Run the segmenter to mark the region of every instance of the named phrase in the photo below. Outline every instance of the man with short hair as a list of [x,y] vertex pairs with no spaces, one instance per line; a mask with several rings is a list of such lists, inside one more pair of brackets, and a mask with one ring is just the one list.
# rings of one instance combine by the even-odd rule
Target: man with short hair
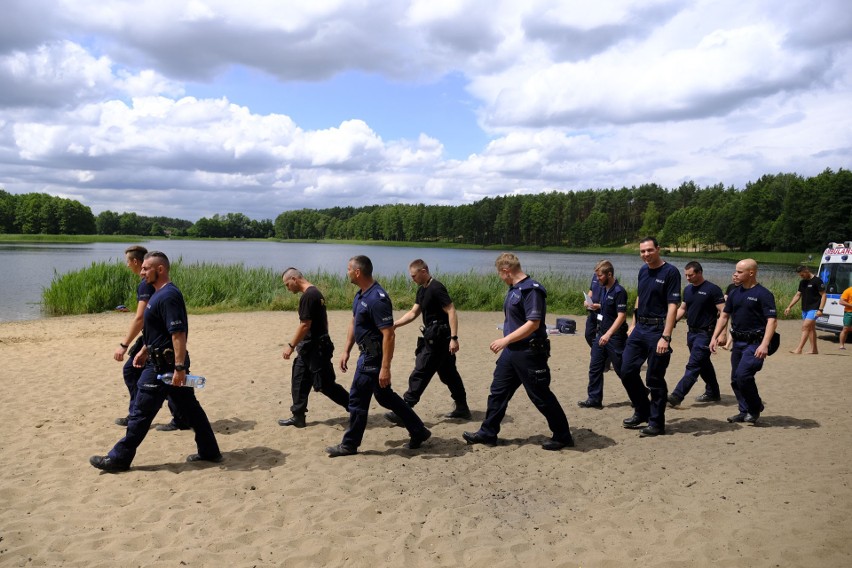
[[295,350],[299,350],[293,362],[291,375],[292,417],[277,421],[282,426],[305,428],[308,400],[311,389],[321,392],[333,402],[348,410],[349,398],[348,392],[336,382],[334,367],[332,360],[334,346],[328,333],[327,309],[324,296],[315,286],[305,279],[300,270],[290,266],[282,274],[282,279],[288,290],[294,294],[301,293],[298,310],[299,323],[293,336],[284,349],[282,356],[285,360],[289,360]]
[[[440,380],[449,388],[451,396],[454,401],[454,409],[444,416],[448,418],[469,420],[472,416],[467,402],[465,387],[456,366],[456,354],[459,349],[458,326],[457,312],[445,286],[431,276],[428,266],[421,258],[410,262],[409,269],[410,278],[418,285],[415,302],[410,310],[393,323],[395,330],[413,321],[422,314],[422,336],[418,338],[415,354],[415,366],[409,377],[409,386],[402,399],[411,407],[416,406],[436,371]],[[400,419],[394,412],[388,412],[384,417],[395,423],[401,423]]]
[[373,396],[380,405],[392,411],[401,418],[410,435],[410,440],[406,447],[410,449],[418,449],[431,435],[419,417],[391,387],[391,364],[394,352],[395,338],[391,300],[379,283],[374,280],[372,262],[367,256],[360,255],[350,258],[347,268],[348,279],[359,288],[353,300],[353,317],[348,329],[346,343],[340,362],[340,371],[347,372],[350,353],[354,345],[358,345],[360,352],[349,395],[350,421],[341,443],[326,449],[330,457],[356,455],[366,428],[370,403]]
[[[109,472],[125,471],[129,468],[156,415],[166,398],[170,397],[181,415],[194,431],[198,453],[189,455],[186,462],[221,462],[223,458],[207,416],[195,396],[194,388],[183,387],[190,365],[190,358],[187,350],[188,320],[184,298],[169,276],[170,264],[166,255],[158,250],[146,253],[140,273],[156,290],[145,311],[143,330],[145,345],[134,359],[134,364],[144,368],[138,383],[138,389],[125,435],[106,456],[91,456],[90,463],[93,467]],[[169,385],[158,379],[158,374],[172,373],[172,381]]]
[[807,354],[818,354],[816,331],[816,323],[817,313],[823,310],[826,300],[826,294],[824,282],[812,273],[808,267],[801,265],[795,269],[800,278],[798,290],[783,314],[788,315],[794,305],[801,299],[802,319],[802,335],[796,348],[790,352],[794,354],[802,354],[805,345],[809,340],[813,349]]
[[561,406],[550,388],[551,376],[547,361],[550,353],[550,345],[546,329],[546,292],[543,286],[522,271],[520,262],[514,254],[504,252],[494,261],[499,276],[509,287],[504,303],[503,337],[492,342],[490,348],[493,353],[500,353],[496,365],[488,399],[486,416],[477,432],[463,432],[463,438],[470,444],[496,445],[501,423],[507,410],[509,402],[516,391],[522,385],[535,406],[545,417],[552,434],[552,438],[541,445],[544,450],[557,451],[574,445],[567,418]]
[[731,291],[725,303],[724,309],[717,323],[710,344],[710,351],[715,353],[722,333],[726,328],[729,318],[731,323],[730,337],[731,363],[731,385],[738,402],[739,413],[728,418],[728,422],[756,424],[764,407],[757,388],[755,374],[762,369],[765,358],[769,355],[770,343],[775,333],[777,322],[775,299],[772,293],[757,282],[758,263],[752,259],[744,259],[737,263],[734,274],[734,282],[739,286]]
[[[140,245],[132,245],[125,250],[125,262],[127,266],[134,274],[140,278],[136,293],[137,303],[134,318],[127,333],[114,353],[114,359],[119,362],[123,360],[126,353],[127,358],[122,371],[125,384],[129,392],[130,397],[127,416],[115,419],[117,425],[126,427],[132,410],[133,403],[137,390],[137,384],[143,369],[135,367],[133,363],[134,358],[144,344],[143,336],[139,335],[143,328],[144,314],[149,301],[156,289],[140,276],[142,264],[148,249]],[[158,430],[163,431],[185,430],[189,428],[179,417],[175,407],[169,398],[168,405],[173,417],[168,424],[156,426]]]
[[587,392],[587,399],[576,403],[582,408],[603,408],[604,369],[607,363],[611,363],[617,375],[621,378],[622,356],[627,336],[626,312],[627,306],[627,292],[614,277],[614,268],[609,261],[604,260],[597,264],[595,275],[598,283],[600,308],[597,316],[598,324],[596,337],[592,343],[589,370],[589,382]]
[[677,311],[676,322],[687,317],[687,345],[690,354],[683,376],[675,388],[668,396],[668,402],[673,406],[679,406],[700,376],[705,381],[705,391],[695,399],[702,403],[717,402],[721,400],[720,390],[709,347],[710,340],[720,313],[724,307],[725,297],[720,287],[704,278],[702,265],[696,261],[691,261],[685,265],[684,275],[689,284],[684,290],[683,301]]
[[[623,427],[631,429],[641,429],[639,437],[651,437],[665,434],[665,410],[667,402],[667,387],[665,376],[671,355],[671,335],[674,328],[677,309],[680,303],[680,273],[674,266],[662,260],[658,243],[655,237],[647,237],[640,241],[640,255],[645,264],[638,272],[638,293],[633,316],[633,324],[628,333],[628,337],[622,360],[622,380],[634,408],[634,414],[623,421]],[[646,360],[648,365],[644,385],[640,375],[642,366]],[[642,429],[642,424],[647,422],[647,426]]]

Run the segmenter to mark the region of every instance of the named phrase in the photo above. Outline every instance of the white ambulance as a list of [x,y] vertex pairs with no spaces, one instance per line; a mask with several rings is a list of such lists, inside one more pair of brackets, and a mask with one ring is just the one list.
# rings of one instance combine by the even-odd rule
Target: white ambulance
[[821,259],[818,275],[826,285],[826,302],[822,317],[816,318],[816,329],[839,334],[843,327],[843,318],[844,308],[839,302],[840,296],[847,288],[852,287],[852,240],[843,242],[830,242],[825,250]]

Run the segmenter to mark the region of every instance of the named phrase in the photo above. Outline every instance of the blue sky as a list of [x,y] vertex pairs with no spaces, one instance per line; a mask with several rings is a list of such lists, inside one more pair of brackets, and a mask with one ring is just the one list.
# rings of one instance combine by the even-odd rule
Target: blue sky
[[310,3],[281,0],[149,0],[129,2],[114,0],[7,0],[0,31],[0,187],[12,193],[43,192],[80,200],[97,213],[106,209],[191,219],[237,211],[262,220],[291,209],[390,203],[464,204],[495,195],[619,187],[653,182],[672,189],[686,181],[741,187],[767,173],[792,172],[807,176],[851,166],[852,146],[852,11],[841,0],[749,0],[529,0],[523,3],[512,0],[320,0]]

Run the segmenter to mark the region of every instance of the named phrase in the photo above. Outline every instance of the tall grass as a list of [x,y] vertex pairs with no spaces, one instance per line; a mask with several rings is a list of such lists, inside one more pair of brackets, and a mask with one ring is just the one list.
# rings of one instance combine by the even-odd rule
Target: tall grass
[[[171,278],[182,291],[189,311],[195,313],[242,311],[297,310],[299,298],[284,287],[278,272],[273,269],[208,263],[185,263],[179,259],[172,263]],[[132,310],[136,304],[135,291],[139,279],[120,262],[96,262],[85,268],[54,277],[50,285],[42,292],[43,310],[47,315],[68,315],[104,312],[124,303]],[[468,311],[501,311],[507,287],[496,275],[470,273],[436,273],[435,277],[447,287],[457,309]],[[553,314],[585,314],[581,292],[588,289],[588,278],[550,272],[534,275],[548,291],[548,313]],[[306,273],[305,277],[324,293],[329,310],[349,310],[356,290],[344,274],[319,271]],[[396,309],[409,309],[416,299],[416,286],[406,274],[376,275],[377,279],[389,294]],[[775,294],[780,316],[797,289],[799,279],[776,276],[761,282]],[[636,289],[628,287],[630,311],[636,296]],[[800,317],[799,307],[789,317]]]

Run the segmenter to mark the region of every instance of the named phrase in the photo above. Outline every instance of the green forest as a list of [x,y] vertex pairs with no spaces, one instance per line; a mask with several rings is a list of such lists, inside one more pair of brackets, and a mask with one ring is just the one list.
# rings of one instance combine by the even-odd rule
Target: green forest
[[653,234],[668,248],[697,250],[802,251],[821,249],[827,242],[852,238],[852,171],[828,169],[816,176],[806,178],[792,173],[765,175],[741,188],[718,185],[701,187],[689,181],[672,190],[653,184],[622,188],[498,196],[459,206],[412,204],[377,205],[284,211],[274,220],[254,220],[239,212],[192,221],[105,211],[95,216],[88,207],[76,201],[43,194],[14,195],[0,189],[0,234],[82,234],[160,236],[186,236],[198,238],[267,238],[309,240],[339,240],[427,242],[447,242],[485,246],[557,246],[573,248],[622,245]]

